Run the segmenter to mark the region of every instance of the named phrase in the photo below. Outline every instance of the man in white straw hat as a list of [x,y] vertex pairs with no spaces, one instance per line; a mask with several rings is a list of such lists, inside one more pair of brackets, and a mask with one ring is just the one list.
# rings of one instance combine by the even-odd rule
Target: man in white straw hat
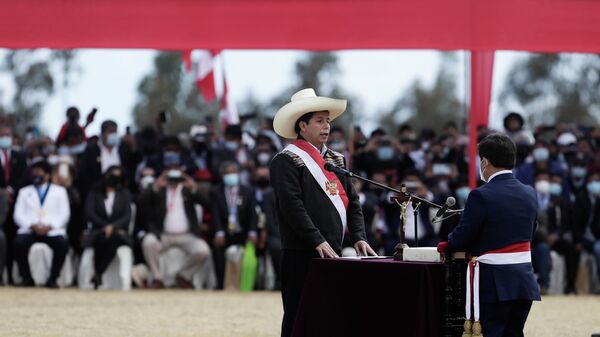
[[275,132],[285,138],[294,139],[285,149],[273,158],[270,168],[271,181],[276,197],[276,210],[282,241],[282,295],[284,310],[281,336],[291,336],[303,286],[311,259],[316,257],[327,258],[337,258],[340,254],[344,234],[348,236],[353,243],[358,255],[376,255],[366,241],[363,217],[358,197],[349,178],[327,171],[324,167],[325,163],[343,167],[345,163],[344,156],[325,147],[329,135],[330,122],[341,115],[346,109],[346,100],[317,96],[313,89],[304,89],[294,94],[290,102],[281,108],[275,116],[273,123]]

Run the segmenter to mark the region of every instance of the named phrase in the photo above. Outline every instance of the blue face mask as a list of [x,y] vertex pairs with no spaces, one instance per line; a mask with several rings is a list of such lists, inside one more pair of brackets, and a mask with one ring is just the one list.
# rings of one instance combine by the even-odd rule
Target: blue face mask
[[562,187],[560,184],[556,183],[551,183],[550,186],[550,190],[549,190],[551,195],[558,196],[562,194]]
[[585,177],[587,171],[585,167],[581,167],[577,166],[572,168],[571,173],[573,177],[580,178]]
[[600,181],[591,181],[587,183],[587,188],[588,192],[592,194],[597,196],[600,195]]
[[238,146],[238,142],[234,141],[226,141],[225,144],[225,148],[229,150],[229,151],[233,151],[237,150]]
[[471,190],[469,189],[471,188],[464,186],[466,187],[461,187],[456,190],[456,194],[457,198],[464,201],[465,200],[466,200]]
[[393,148],[392,148],[388,146],[378,148],[377,154],[379,159],[384,161],[391,160],[393,157],[394,153]]
[[111,133],[107,135],[106,145],[112,146],[114,147],[118,145],[119,143],[119,135],[116,133]]
[[239,174],[235,173],[228,173],[230,174],[225,174],[223,177],[223,181],[225,185],[225,186],[230,187],[237,186],[239,183]]
[[547,161],[549,158],[549,153],[548,149],[544,148],[537,148],[533,150],[533,157],[536,162],[540,162]]
[[8,136],[2,136],[4,137],[0,137],[0,148],[3,149],[9,149],[12,145],[12,137]]

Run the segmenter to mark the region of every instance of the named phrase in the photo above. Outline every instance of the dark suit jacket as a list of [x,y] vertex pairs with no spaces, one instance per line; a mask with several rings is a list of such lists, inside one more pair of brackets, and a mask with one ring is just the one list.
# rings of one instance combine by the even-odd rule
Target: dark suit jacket
[[10,157],[10,173],[8,185],[5,180],[4,165],[0,165],[0,186],[4,188],[8,186],[12,188],[14,192],[15,198],[18,193],[18,190],[26,184],[27,180],[27,166],[26,157],[25,153],[19,151],[11,150],[9,155]]
[[[90,143],[80,157],[79,180],[79,187],[81,194],[85,197],[93,185],[101,180],[103,173],[101,170],[101,151],[100,146],[96,143]],[[125,143],[121,143],[118,148],[122,169],[123,167],[124,179],[123,184],[131,190],[135,191],[136,187],[134,183],[134,176],[137,163],[141,160],[138,153],[134,153]]]
[[592,209],[592,203],[588,192],[585,190],[578,194],[573,207],[573,227],[574,241],[579,244],[583,239],[588,227],[589,226],[596,239],[600,239],[600,198],[596,198],[594,207]]
[[97,184],[89,193],[86,200],[86,217],[87,221],[91,222],[92,228],[92,236],[97,233],[101,232],[106,225],[111,224],[115,227],[115,230],[124,237],[128,239],[129,228],[131,216],[131,197],[129,192],[123,188],[117,190],[115,196],[112,214],[108,216],[104,203],[106,196],[103,184]]
[[[299,157],[292,153],[284,150],[275,156],[272,161],[270,167],[271,184],[274,188],[276,199],[276,209],[282,240],[282,249],[312,251],[320,244],[327,241],[333,249],[339,252],[342,248],[342,222],[333,204],[311,174]],[[347,224],[352,245],[360,240],[366,240],[364,220],[358,196],[349,178],[337,175],[347,194],[349,202],[347,210]],[[344,167],[344,157],[335,151],[327,150],[325,161]]]
[[[164,222],[167,212],[167,192],[166,187],[158,191],[154,191],[150,189],[144,193],[152,193],[154,196],[145,196],[146,200],[153,200],[153,210],[148,211],[153,215],[148,218],[148,228],[150,232],[154,234],[159,238],[164,231]],[[182,190],[183,200],[186,217],[187,218],[189,231],[196,236],[201,238],[201,230],[195,207],[196,204],[202,205],[206,209],[208,204],[204,197],[203,198],[199,192],[194,193],[190,190],[184,187]]]
[[243,244],[247,237],[248,232],[253,231],[257,231],[257,222],[256,203],[254,191],[250,188],[245,186],[239,186],[238,191],[237,219],[241,228],[241,232],[235,233],[230,233],[228,229],[228,222],[229,210],[225,194],[225,187],[221,184],[214,187],[211,191],[211,217],[215,233],[221,231],[225,231],[226,237],[227,245],[234,244]]
[[[534,189],[519,182],[512,173],[498,175],[486,184],[471,192],[468,197],[463,215],[459,224],[449,236],[450,248],[456,250],[463,250],[472,255],[477,256],[489,251],[502,248],[512,244],[531,241],[534,232],[538,205]],[[507,265],[488,265],[480,263],[480,302],[485,303],[493,303],[501,301],[520,300],[537,300],[541,299],[531,263],[527,263]]]

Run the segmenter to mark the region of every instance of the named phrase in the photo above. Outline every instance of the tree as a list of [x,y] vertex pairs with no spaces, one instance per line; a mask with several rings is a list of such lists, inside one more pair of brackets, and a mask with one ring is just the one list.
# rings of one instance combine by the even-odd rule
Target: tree
[[525,59],[515,63],[509,73],[505,84],[500,96],[500,105],[506,109],[516,105],[523,114],[529,121],[531,125],[561,123],[561,122],[572,123],[590,124],[597,123],[600,118],[600,55],[548,54],[533,54]]
[[455,59],[453,53],[442,53],[441,58],[441,65],[435,81],[431,88],[425,87],[419,80],[415,80],[410,87],[391,107],[388,111],[384,111],[380,120],[381,125],[394,135],[398,131],[396,126],[403,123],[407,123],[417,130],[427,127],[434,130],[439,133],[446,122],[453,121],[460,125],[466,119],[465,110],[465,106],[461,100],[457,96],[456,76],[451,71],[454,67]]
[[188,132],[192,124],[202,121],[205,117],[209,116],[218,121],[218,102],[206,103],[198,91],[193,76],[185,73],[180,52],[159,52],[155,58],[154,63],[155,68],[153,72],[142,79],[138,87],[138,99],[133,111],[135,123],[138,129],[148,126],[154,126],[157,115],[162,111],[167,111],[169,117],[167,122],[163,127],[163,132],[174,134],[181,132]]
[[54,82],[50,67],[50,61],[35,54],[35,50],[12,50],[6,55],[1,70],[7,72],[13,81],[15,90],[10,104],[0,108],[1,115],[15,115],[16,123],[14,132],[17,134],[24,134],[25,129],[31,125],[37,124],[41,112],[43,107],[51,95],[54,91]]

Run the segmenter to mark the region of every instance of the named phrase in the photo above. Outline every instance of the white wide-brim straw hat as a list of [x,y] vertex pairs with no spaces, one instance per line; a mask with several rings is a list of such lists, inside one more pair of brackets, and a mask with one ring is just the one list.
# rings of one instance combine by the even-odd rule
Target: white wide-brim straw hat
[[273,123],[273,127],[276,133],[282,137],[289,139],[293,139],[297,138],[297,134],[294,129],[296,121],[303,115],[310,112],[325,111],[329,111],[329,117],[331,121],[340,116],[345,110],[347,105],[347,101],[342,99],[337,99],[326,97],[316,95],[315,91],[311,87],[297,92],[291,97],[291,102],[279,109],[274,118]]

